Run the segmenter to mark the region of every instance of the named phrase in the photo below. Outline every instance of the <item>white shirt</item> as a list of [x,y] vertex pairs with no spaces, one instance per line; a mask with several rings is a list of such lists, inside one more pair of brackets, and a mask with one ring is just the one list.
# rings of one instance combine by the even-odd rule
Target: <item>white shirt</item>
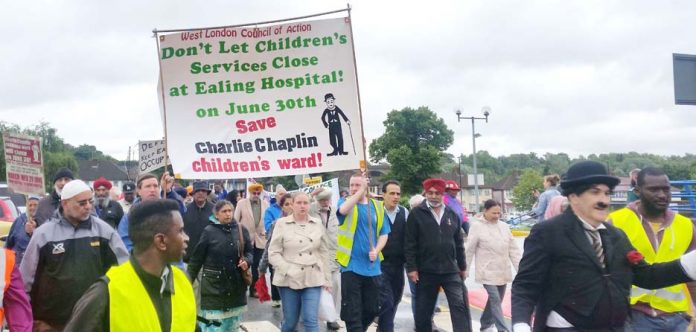
[[437,213],[436,212],[434,208],[433,208],[430,204],[426,199],[426,203],[431,213],[435,219],[438,224],[439,225],[440,225],[442,217],[443,217],[445,209],[444,203],[440,205],[440,210],[439,214]]
[[[393,225],[395,221],[396,216],[398,213],[401,206],[397,204],[393,211],[388,210],[385,206],[385,210],[391,225]],[[407,211],[404,207],[405,216],[406,220],[408,217],[408,209]]]

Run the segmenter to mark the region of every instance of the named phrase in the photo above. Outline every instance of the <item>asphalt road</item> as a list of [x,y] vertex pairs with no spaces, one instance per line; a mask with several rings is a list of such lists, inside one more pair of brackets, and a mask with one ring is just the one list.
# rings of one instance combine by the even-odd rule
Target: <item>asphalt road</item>
[[[279,328],[282,317],[282,308],[272,308],[269,302],[260,303],[257,299],[251,298],[247,307],[247,312],[245,313],[242,325],[245,330],[251,332],[269,332],[280,331]],[[411,309],[411,296],[408,288],[408,284],[405,285],[404,293],[395,318],[395,331],[413,331],[414,327],[414,321]],[[441,293],[438,299],[438,306],[441,311],[435,314],[434,321],[439,331],[453,332],[450,320],[449,311],[444,293]],[[481,312],[479,309],[471,307],[472,323],[474,332],[480,329],[479,319]],[[467,288],[470,290],[481,289],[482,285],[475,282],[473,279],[475,272],[471,266],[470,277],[466,281]],[[523,238],[517,238],[518,245],[522,248]],[[367,331],[376,331],[376,324],[373,324]],[[322,331],[326,330],[325,322],[321,322],[320,326]],[[303,331],[302,327],[298,325],[298,331]],[[340,326],[345,327],[342,321]],[[343,327],[340,331],[346,331]]]

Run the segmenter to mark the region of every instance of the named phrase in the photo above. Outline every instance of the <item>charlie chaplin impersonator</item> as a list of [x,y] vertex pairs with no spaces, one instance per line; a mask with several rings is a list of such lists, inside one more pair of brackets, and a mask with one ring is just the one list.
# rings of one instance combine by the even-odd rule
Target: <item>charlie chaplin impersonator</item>
[[535,313],[534,331],[627,331],[625,327],[629,314],[629,300],[631,284],[648,289],[656,289],[692,280],[696,275],[696,252],[687,253],[677,260],[649,265],[633,247],[624,232],[606,222],[611,190],[619,183],[619,179],[609,175],[604,165],[594,161],[582,161],[571,166],[561,184],[563,194],[569,198],[570,206],[564,213],[534,226],[524,244],[524,253],[515,279],[512,286],[512,321],[514,331],[530,331],[531,316]]
[[324,98],[327,107],[322,114],[321,119],[325,127],[329,129],[329,133],[330,145],[334,148],[332,152],[327,154],[327,156],[344,155],[349,154],[344,149],[344,143],[341,123],[340,118],[341,118],[350,126],[350,122],[341,109],[335,105],[335,99],[332,93],[327,93]]

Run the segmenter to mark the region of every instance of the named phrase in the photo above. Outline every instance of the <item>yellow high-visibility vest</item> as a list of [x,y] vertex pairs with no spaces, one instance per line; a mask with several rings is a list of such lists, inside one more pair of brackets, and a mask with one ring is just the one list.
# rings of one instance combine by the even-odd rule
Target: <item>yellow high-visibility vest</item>
[[[358,204],[356,204],[350,212],[346,216],[343,223],[338,227],[337,236],[337,244],[336,259],[340,265],[347,267],[350,260],[355,232],[357,227],[358,215]],[[384,220],[384,207],[382,203],[373,199],[369,199],[367,208],[371,209],[370,202],[375,206],[377,225],[376,235],[378,239]],[[384,257],[380,251],[379,260],[382,261]],[[370,222],[369,227],[372,225]]]
[[[118,266],[112,267],[106,274],[108,278],[110,330],[114,332],[128,331],[151,332],[161,332],[158,315],[148,293],[134,269],[129,260]],[[172,309],[171,316],[171,332],[187,332],[194,331],[196,324],[196,307],[193,289],[186,275],[179,268],[173,267],[171,271],[173,275],[174,294],[171,295],[171,305]]]
[[[676,214],[670,226],[664,229],[662,239],[657,251],[655,252],[639,218],[634,211],[624,208],[610,214],[613,225],[623,230],[632,244],[644,257],[649,264],[673,261],[681,257],[687,250],[692,240],[693,230],[693,225],[689,218]],[[654,290],[645,289],[632,285],[630,303],[634,304],[638,302],[648,303],[651,307],[666,312],[685,312],[689,310],[689,301],[685,283]]]

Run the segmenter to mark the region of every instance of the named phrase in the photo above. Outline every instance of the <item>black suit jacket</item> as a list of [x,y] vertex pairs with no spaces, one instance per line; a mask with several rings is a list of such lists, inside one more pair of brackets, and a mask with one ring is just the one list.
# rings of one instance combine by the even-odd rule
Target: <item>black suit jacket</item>
[[629,300],[631,284],[648,289],[654,289],[685,282],[690,280],[678,261],[650,265],[643,261],[631,265],[626,257],[631,250],[635,250],[624,233],[612,225],[605,223],[607,229],[600,232],[604,249],[606,268],[602,268],[594,252],[580,220],[569,207],[563,214],[535,225],[525,241],[524,252],[512,289],[512,324],[523,322],[530,323],[530,319],[536,308],[534,331],[545,331],[548,313],[553,310],[559,313],[579,330],[608,331],[622,331],[626,318],[629,313]]

